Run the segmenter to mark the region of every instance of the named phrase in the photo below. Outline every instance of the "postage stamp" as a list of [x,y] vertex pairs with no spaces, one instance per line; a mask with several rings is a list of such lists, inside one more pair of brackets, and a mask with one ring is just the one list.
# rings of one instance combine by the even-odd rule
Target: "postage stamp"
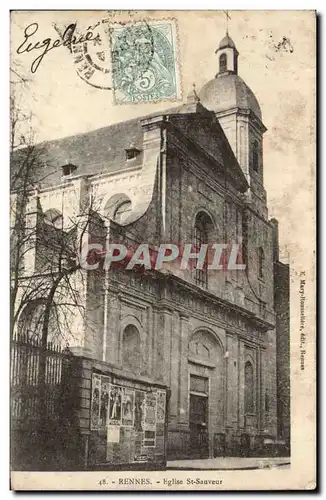
[[181,93],[177,53],[177,28],[174,19],[165,19],[160,21],[143,21],[130,24],[114,24],[109,26],[112,78],[115,103],[135,103],[145,101],[174,100],[181,98]]
[[9,131],[10,185],[10,250],[8,299],[10,356],[10,487],[17,491],[209,490],[213,491],[312,490],[317,486],[316,451],[316,214],[316,11],[202,11],[107,11],[13,10],[11,14],[10,51],[10,127]]

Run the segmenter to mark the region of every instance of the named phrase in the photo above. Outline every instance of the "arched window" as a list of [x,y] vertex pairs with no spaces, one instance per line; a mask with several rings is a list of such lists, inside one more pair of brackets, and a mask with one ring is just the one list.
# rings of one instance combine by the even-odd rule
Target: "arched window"
[[43,213],[43,225],[42,230],[38,231],[38,243],[36,247],[36,256],[35,265],[36,271],[40,273],[47,272],[56,272],[60,266],[70,266],[74,257],[74,244],[77,233],[74,227],[64,227],[64,219],[62,213],[58,210],[54,208],[50,208]]
[[140,335],[137,328],[133,325],[128,325],[125,329],[123,333],[122,352],[122,363],[124,368],[132,371],[139,374],[142,370],[142,363],[141,348]]
[[[41,345],[42,339],[43,328],[46,306],[44,300],[34,300],[25,306],[19,318],[17,336],[25,342],[37,345]],[[48,338],[46,339],[46,343],[59,344],[61,339],[60,332],[60,322],[55,305],[53,304],[50,310],[48,329]]]
[[224,53],[220,55],[219,62],[219,72],[221,73],[227,71],[227,55]]
[[132,206],[131,200],[125,193],[119,193],[112,196],[106,203],[104,209],[104,216],[110,219],[115,221],[120,224],[124,222],[128,217],[131,212]]
[[12,360],[12,367],[15,366],[11,373],[11,381],[13,385],[35,386],[39,383],[40,369],[40,365],[41,347],[46,347],[45,364],[45,368],[44,379],[47,384],[52,384],[56,383],[56,375],[60,375],[62,366],[58,364],[58,358],[51,353],[59,348],[62,340],[63,340],[59,334],[60,329],[57,315],[57,311],[54,305],[51,307],[47,334],[46,345],[42,342],[43,327],[46,307],[45,302],[41,300],[34,300],[25,306],[19,318],[17,331],[14,339],[19,341],[19,345],[24,346],[24,350],[20,350],[21,356],[17,364],[17,358]]
[[120,223],[126,220],[131,211],[131,202],[132,201],[129,200],[122,202],[116,209],[114,213],[114,221]]
[[258,173],[259,171],[259,144],[257,140],[256,140],[253,145],[253,170]]
[[44,311],[44,304],[40,302],[33,301],[26,305],[23,310],[20,316],[18,324],[17,335],[18,339],[20,339],[28,343],[38,343],[42,336],[43,315]]
[[245,413],[253,413],[254,411],[254,372],[252,363],[248,360],[245,364]]
[[[199,252],[203,244],[208,244],[210,240],[210,234],[214,228],[212,221],[208,215],[203,212],[199,212],[196,217],[194,232],[194,252],[200,253]],[[202,268],[203,269],[197,269],[197,260],[196,260],[193,267],[195,272],[194,276],[196,284],[207,288],[208,283],[207,262],[206,260]]]
[[258,274],[260,278],[263,278],[264,276],[264,252],[262,247],[259,247],[258,250]]
[[55,209],[48,209],[44,214],[44,221],[46,224],[51,225],[57,228],[58,229],[62,229],[63,223],[63,217],[59,210]]

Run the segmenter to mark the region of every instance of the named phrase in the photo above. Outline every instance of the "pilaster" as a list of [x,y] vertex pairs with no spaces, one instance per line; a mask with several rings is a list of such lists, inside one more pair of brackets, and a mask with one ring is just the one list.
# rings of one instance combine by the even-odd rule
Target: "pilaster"
[[180,346],[179,369],[179,400],[178,404],[179,416],[179,423],[189,424],[189,399],[188,376],[188,353],[189,331],[189,318],[187,315],[180,313]]

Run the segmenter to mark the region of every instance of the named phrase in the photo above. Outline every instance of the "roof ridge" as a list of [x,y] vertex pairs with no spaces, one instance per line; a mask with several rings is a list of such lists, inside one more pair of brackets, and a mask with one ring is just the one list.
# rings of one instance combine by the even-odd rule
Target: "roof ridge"
[[[146,114],[126,120],[121,120],[110,124],[105,126],[83,132],[79,132],[75,134],[68,135],[54,139],[46,140],[40,142],[35,145],[36,146],[46,145],[57,142],[62,141],[76,137],[80,138],[87,135],[94,133],[98,133],[101,131],[112,129],[122,124],[126,125],[139,122],[144,119],[158,115],[162,114],[171,113],[174,108],[172,108],[164,110]],[[175,107],[177,109],[179,105]]]
[[101,127],[82,132],[74,133],[76,134],[67,135],[53,139],[48,140],[44,140],[36,144],[36,146],[47,145],[53,143],[62,141],[76,137],[80,138],[80,137],[88,135],[93,133],[97,133],[106,129],[114,128],[114,127],[123,124],[121,123],[125,124],[139,121],[139,120],[144,117],[138,117],[131,119],[117,122]]

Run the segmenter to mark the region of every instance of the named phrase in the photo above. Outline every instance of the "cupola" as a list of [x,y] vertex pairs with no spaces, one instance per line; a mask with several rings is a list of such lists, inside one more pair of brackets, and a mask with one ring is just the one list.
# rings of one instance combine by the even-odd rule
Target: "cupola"
[[227,32],[225,36],[221,41],[218,47],[215,52],[218,57],[218,71],[217,75],[222,74],[228,73],[237,74],[238,72],[238,56],[239,54],[233,41]]

